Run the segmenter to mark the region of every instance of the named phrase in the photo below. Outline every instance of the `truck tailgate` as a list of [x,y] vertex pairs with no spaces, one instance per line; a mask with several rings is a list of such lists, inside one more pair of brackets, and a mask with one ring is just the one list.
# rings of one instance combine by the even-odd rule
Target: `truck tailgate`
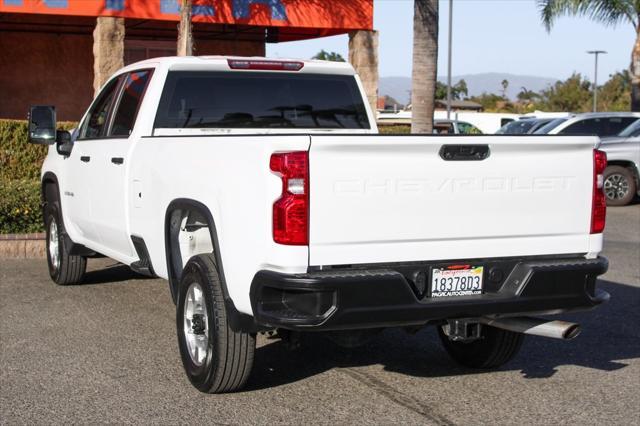
[[[490,136],[421,136],[336,135],[332,136],[311,136],[310,159],[310,228],[309,245],[310,265],[363,264],[448,259],[473,259],[530,255],[584,253],[589,251],[593,174],[593,150],[599,139],[592,137],[537,136],[526,137]],[[445,144],[449,152],[456,152],[459,146],[486,145],[489,149],[488,158],[481,160],[445,160],[441,150]]]

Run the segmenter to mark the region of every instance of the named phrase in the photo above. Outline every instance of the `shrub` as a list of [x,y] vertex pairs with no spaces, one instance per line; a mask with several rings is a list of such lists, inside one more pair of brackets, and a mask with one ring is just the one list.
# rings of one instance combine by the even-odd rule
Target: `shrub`
[[382,125],[378,126],[379,134],[407,134],[411,132],[411,124],[395,124],[393,125]]
[[[40,184],[39,179],[41,165],[47,153],[47,146],[28,144],[28,127],[26,121],[12,120],[0,120],[0,233],[22,233],[39,232],[43,230],[40,202]],[[58,122],[58,129],[70,130],[78,124],[70,122]]]
[[40,182],[36,179],[30,179],[14,180],[0,179],[0,233],[24,233],[39,232],[43,231],[43,225],[41,208],[40,203]]
[[[14,120],[0,120],[0,179],[6,180],[35,179],[39,179],[41,165],[47,153],[47,146],[30,144],[28,142],[28,127],[26,121]],[[59,129],[69,130],[76,126],[78,123],[66,122],[57,123]]]

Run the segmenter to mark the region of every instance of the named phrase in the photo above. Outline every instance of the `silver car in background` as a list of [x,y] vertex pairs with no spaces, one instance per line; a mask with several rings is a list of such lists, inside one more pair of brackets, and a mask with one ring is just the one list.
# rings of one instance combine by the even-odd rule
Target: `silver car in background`
[[640,119],[640,113],[632,112],[599,112],[597,113],[587,113],[570,115],[569,117],[556,118],[534,132],[534,134],[565,135],[595,135],[602,138],[615,136],[637,120]]
[[599,149],[605,151],[607,155],[608,164],[604,174],[604,189],[607,200],[607,204],[613,206],[621,206],[629,204],[633,199],[635,195],[640,195],[640,120],[637,120],[615,137],[603,138]]

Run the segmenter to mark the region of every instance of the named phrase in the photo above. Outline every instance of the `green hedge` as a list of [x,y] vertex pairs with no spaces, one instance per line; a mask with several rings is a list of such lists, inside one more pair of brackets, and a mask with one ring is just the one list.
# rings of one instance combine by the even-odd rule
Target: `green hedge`
[[[47,152],[47,146],[28,144],[28,127],[26,121],[12,120],[0,120],[0,233],[22,233],[41,232],[43,227],[40,204],[40,169]],[[68,122],[58,123],[58,128],[68,130],[76,126],[76,123]]]
[[[47,146],[30,144],[28,142],[28,127],[26,121],[12,120],[0,120],[0,179],[4,180],[25,179],[39,179],[41,165],[47,153]],[[67,130],[71,129],[77,125],[77,123],[67,122],[58,123],[58,128]]]
[[396,124],[394,125],[379,125],[378,127],[379,133],[384,134],[409,134],[411,131],[411,124]]
[[41,232],[43,229],[43,224],[40,203],[40,184],[38,180],[31,179],[15,180],[8,180],[2,179],[0,182],[0,234],[9,233],[22,233]]

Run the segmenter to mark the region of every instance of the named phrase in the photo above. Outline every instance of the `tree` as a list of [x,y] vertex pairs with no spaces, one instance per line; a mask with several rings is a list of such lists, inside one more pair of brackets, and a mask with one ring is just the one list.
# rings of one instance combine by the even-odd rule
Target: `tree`
[[540,94],[537,93],[531,90],[529,90],[525,87],[523,86],[517,96],[518,101],[522,102],[523,103],[531,103],[540,99]]
[[191,56],[193,53],[193,41],[191,21],[192,13],[192,0],[181,0],[180,15],[180,19],[178,31],[177,56]]
[[[452,99],[460,100],[468,96],[468,88],[465,80],[461,79],[456,84],[452,86],[451,91],[452,95]],[[436,90],[435,99],[440,100],[446,100],[447,96],[447,85],[438,81],[436,83]]]
[[483,110],[487,112],[516,112],[514,109],[513,104],[505,100],[504,96],[496,94],[483,92],[481,95],[468,98],[472,101],[480,104],[483,106]]
[[631,89],[631,79],[628,71],[624,70],[623,72],[618,72],[610,76],[610,79],[603,85],[598,88],[598,93],[597,106],[599,111],[628,111],[629,107],[628,98],[629,100]]
[[433,128],[433,116],[435,104],[437,73],[438,33],[438,0],[414,0],[413,43],[412,88],[411,100],[412,104],[412,116],[411,133],[431,133]]
[[509,84],[508,80],[504,79],[503,79],[501,83],[502,88],[503,88],[502,92],[503,98],[507,99],[506,95],[506,92],[509,85]]
[[636,33],[636,40],[631,55],[630,75],[631,79],[631,111],[640,111],[640,1],[636,0],[537,0],[542,20],[549,32],[552,25],[559,16],[567,14],[572,15],[582,15],[607,25],[615,25],[622,22],[627,22],[634,26]]
[[328,52],[323,49],[322,50],[312,57],[312,59],[340,62],[345,62],[345,60],[339,53],[335,52]]
[[542,100],[539,106],[542,109],[550,111],[579,112],[585,112],[590,110],[590,104],[592,97],[592,86],[590,82],[582,77],[580,73],[575,73],[565,81],[558,81],[548,89],[542,91]]

